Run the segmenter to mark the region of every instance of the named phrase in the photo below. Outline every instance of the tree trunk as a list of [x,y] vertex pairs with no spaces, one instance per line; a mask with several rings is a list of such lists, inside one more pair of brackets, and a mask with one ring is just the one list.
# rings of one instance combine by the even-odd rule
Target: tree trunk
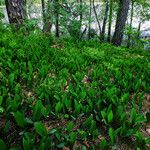
[[56,25],[55,23],[56,31],[56,37],[59,37],[59,0],[55,0],[55,13]]
[[137,39],[138,41],[140,37],[141,27],[142,22],[140,20],[138,27],[138,30]]
[[83,4],[82,0],[80,0],[80,31],[81,33],[82,23],[83,17],[82,10]]
[[129,48],[132,44],[131,43],[131,33],[130,33],[132,29],[133,18],[134,10],[134,1],[132,0],[131,3],[131,10],[130,23],[130,31],[128,37],[127,47]]
[[45,4],[45,0],[41,0],[42,6],[42,11],[43,23],[43,31],[45,31],[46,21],[46,15]]
[[108,32],[108,36],[107,41],[110,42],[111,42],[111,33],[112,21],[113,7],[113,0],[110,0],[109,5],[109,19]]
[[10,24],[18,24],[16,25],[22,24],[26,16],[26,7],[25,9],[26,5],[26,0],[5,0],[6,7],[9,20]]
[[91,0],[90,1],[90,10],[89,17],[89,21],[88,34],[88,39],[92,38],[91,37],[91,20],[92,10],[91,6],[92,6]]
[[101,27],[98,17],[95,6],[94,2],[95,4],[95,1],[93,0],[93,8],[96,19],[97,23],[98,23],[99,31],[99,36],[101,36],[101,31],[102,33],[101,28]]
[[101,37],[101,41],[104,41],[105,37],[105,32],[106,26],[108,15],[109,5],[108,4],[108,0],[106,0],[106,5],[104,18],[103,23],[102,32]]
[[117,46],[120,46],[122,42],[123,36],[123,32],[127,18],[128,15],[129,5],[130,0],[120,0],[119,9],[118,13],[117,18],[116,24],[115,31],[112,41],[113,44]]
[[53,1],[52,0],[48,0],[47,3],[47,10],[45,6],[44,0],[42,0],[43,2],[42,1],[43,5],[42,3],[43,17],[43,31],[46,33],[51,33],[52,23],[52,16],[53,14],[51,9],[53,8],[51,6],[53,5]]

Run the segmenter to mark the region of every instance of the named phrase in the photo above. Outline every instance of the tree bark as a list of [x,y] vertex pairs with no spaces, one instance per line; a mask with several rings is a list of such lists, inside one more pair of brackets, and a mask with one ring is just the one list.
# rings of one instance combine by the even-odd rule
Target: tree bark
[[108,30],[108,34],[107,41],[110,42],[111,42],[111,33],[112,21],[113,7],[113,0],[110,0],[109,5],[109,21]]
[[109,5],[108,4],[108,0],[106,0],[106,5],[104,18],[103,22],[102,31],[101,37],[101,41],[104,41],[105,37],[105,32],[106,26],[108,15]]
[[120,0],[120,4],[118,5],[120,5],[119,10],[117,15],[117,19],[116,24],[115,31],[112,41],[113,44],[117,46],[120,46],[122,42],[123,38],[123,32],[127,18],[128,15],[129,5],[130,0]]
[[101,31],[102,33],[101,28],[101,27],[98,17],[95,6],[95,1],[93,0],[93,8],[96,19],[97,23],[98,23],[99,31],[99,36],[101,36]]
[[9,20],[9,23],[12,24],[18,24],[18,25],[23,23],[24,20],[26,16],[26,0],[5,0],[6,7]]
[[56,31],[56,37],[59,37],[59,0],[55,0],[55,13],[56,25],[55,23]]
[[46,21],[46,15],[45,4],[45,0],[41,0],[42,6],[42,11],[43,23],[43,31],[45,31]]
[[52,16],[53,14],[51,9],[53,8],[50,6],[52,6],[54,2],[52,0],[48,0],[47,3],[47,10],[46,8],[44,0],[42,0],[43,2],[42,3],[43,17],[43,31],[46,33],[51,33],[52,23]]
[[82,24],[83,16],[82,12],[83,2],[84,1],[80,0],[80,31],[81,33]]
[[89,18],[89,22],[88,35],[88,39],[92,38],[91,37],[91,20],[92,10],[91,6],[92,6],[91,0],[90,1],[90,7]]
[[138,27],[137,41],[138,39],[139,41],[141,29],[142,22],[140,20]]
[[[134,12],[134,1],[132,0],[131,3],[131,10],[130,23],[130,32],[132,29],[133,18]],[[127,45],[128,49],[132,44],[131,43],[131,33],[129,32]]]

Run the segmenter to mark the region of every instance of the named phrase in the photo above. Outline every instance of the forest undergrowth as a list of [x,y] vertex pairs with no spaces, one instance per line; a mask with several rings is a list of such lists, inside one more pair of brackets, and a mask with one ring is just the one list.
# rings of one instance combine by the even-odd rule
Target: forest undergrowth
[[28,33],[21,31],[14,31],[8,27],[0,26],[0,32],[1,36],[0,41],[0,150],[10,149],[12,150],[19,149],[30,150],[37,149],[41,150],[58,149],[68,150],[75,149],[83,150],[90,149],[135,149],[140,150],[149,149],[150,139],[150,52],[145,50],[129,49],[122,47],[117,47],[94,40],[86,41],[76,41],[69,39],[55,39],[36,30],[32,32]]

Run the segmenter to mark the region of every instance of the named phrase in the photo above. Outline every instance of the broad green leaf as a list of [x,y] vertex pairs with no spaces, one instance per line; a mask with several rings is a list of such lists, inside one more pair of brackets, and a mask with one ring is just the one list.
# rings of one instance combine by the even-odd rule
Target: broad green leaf
[[53,134],[58,131],[56,129],[52,129],[49,133],[49,134]]
[[0,150],[6,150],[6,145],[2,139],[0,139]]
[[76,141],[77,133],[73,132],[71,132],[70,137],[71,142],[74,143]]
[[31,149],[30,146],[30,139],[27,139],[23,138],[23,149],[26,150],[30,150]]
[[113,119],[113,114],[112,109],[108,114],[108,123],[111,123]]
[[136,124],[139,124],[145,122],[146,120],[143,115],[139,115],[141,114],[137,115],[136,120],[135,119]]
[[0,105],[2,105],[3,99],[2,95],[1,97],[0,95]]
[[18,111],[14,113],[14,116],[16,123],[17,121],[17,125],[21,127],[25,127],[27,123],[25,117],[21,112]]
[[56,113],[60,113],[62,109],[62,105],[61,102],[58,102],[55,107],[55,109]]
[[38,100],[33,108],[33,120],[37,120],[36,121],[40,119],[42,115],[41,113],[42,109],[42,105],[43,107],[41,100]]
[[107,142],[104,138],[104,140],[100,141],[100,146],[99,144],[100,148],[101,149],[103,150],[106,149],[107,145]]
[[57,148],[63,148],[65,145],[65,143],[61,143],[57,145]]
[[134,123],[136,118],[136,109],[134,108],[132,108],[130,118],[131,116],[131,123]]
[[15,77],[15,73],[11,73],[8,78],[9,78],[9,82],[10,86],[13,86],[14,81]]
[[149,137],[145,139],[146,144],[150,144],[150,137]]
[[71,100],[65,99],[64,102],[67,109],[69,109],[71,105]]
[[112,144],[114,144],[115,140],[114,130],[111,128],[109,128],[109,134]]
[[4,112],[4,108],[0,106],[0,113],[3,113]]
[[74,126],[74,123],[73,122],[69,122],[69,123],[66,128],[69,133],[73,128]]
[[45,126],[40,122],[35,122],[34,125],[34,127],[37,133],[41,136],[46,136],[47,134],[47,130]]
[[30,61],[28,61],[28,67],[30,74],[33,73],[33,69],[32,65]]

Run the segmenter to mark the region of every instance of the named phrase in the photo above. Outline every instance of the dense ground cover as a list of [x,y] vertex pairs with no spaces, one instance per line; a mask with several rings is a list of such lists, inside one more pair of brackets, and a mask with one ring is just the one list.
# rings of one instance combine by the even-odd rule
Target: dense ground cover
[[106,44],[101,44],[95,41],[78,41],[74,42],[70,40],[56,40],[44,35],[40,32],[36,31],[29,33],[17,31],[13,31],[9,28],[1,26],[0,31],[1,38],[0,39],[0,149],[11,148],[29,150],[35,149],[44,150],[61,148],[65,150],[74,149],[111,149],[109,148],[120,149],[123,147],[127,149],[148,149],[148,145],[150,141],[148,127],[149,123],[150,95],[150,51],[129,49],[116,47]]

